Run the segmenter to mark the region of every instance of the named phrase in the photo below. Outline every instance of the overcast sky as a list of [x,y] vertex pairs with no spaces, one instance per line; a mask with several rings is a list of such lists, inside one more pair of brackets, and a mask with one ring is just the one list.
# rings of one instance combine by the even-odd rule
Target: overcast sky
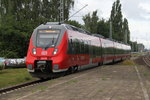
[[[146,48],[150,49],[150,0],[120,0],[122,5],[122,10],[123,16],[127,18],[129,22],[129,26],[131,33],[131,40],[133,41],[137,41],[138,43],[142,43],[144,44]],[[80,23],[83,24],[82,17],[83,16],[89,12],[91,12],[97,10],[98,10],[98,14],[99,18],[103,18],[107,19],[109,18],[112,7],[113,2],[117,0],[75,0],[75,5],[73,10],[72,8],[71,14],[72,14],[80,9],[87,4],[89,5],[73,17],[70,19],[75,20],[76,20]]]

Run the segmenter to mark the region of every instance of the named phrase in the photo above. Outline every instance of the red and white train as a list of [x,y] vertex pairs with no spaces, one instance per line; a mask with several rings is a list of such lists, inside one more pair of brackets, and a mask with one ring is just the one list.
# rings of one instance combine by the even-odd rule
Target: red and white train
[[38,26],[34,31],[31,37],[26,60],[26,65],[28,70],[34,77],[43,78],[47,78],[52,76],[53,74],[67,71],[72,72],[76,71],[80,68],[83,68],[87,66],[92,66],[114,62],[121,60],[123,60],[129,57],[130,57],[130,53],[131,47],[122,43],[120,43],[107,39],[105,39],[100,36],[96,34],[95,35],[91,35],[87,32],[79,28],[75,27],[71,25],[52,22],[48,22],[48,23]]

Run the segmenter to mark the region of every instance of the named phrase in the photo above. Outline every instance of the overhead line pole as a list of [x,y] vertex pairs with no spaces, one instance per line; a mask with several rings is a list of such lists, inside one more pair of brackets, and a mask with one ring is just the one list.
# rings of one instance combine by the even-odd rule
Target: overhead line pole
[[126,45],[127,43],[127,39],[128,33],[126,28],[125,33],[125,38],[124,36],[125,40]]
[[112,22],[110,18],[110,29],[109,38],[112,39]]
[[59,1],[60,5],[59,9],[60,13],[59,16],[59,20],[60,22],[64,22],[64,1],[62,0]]

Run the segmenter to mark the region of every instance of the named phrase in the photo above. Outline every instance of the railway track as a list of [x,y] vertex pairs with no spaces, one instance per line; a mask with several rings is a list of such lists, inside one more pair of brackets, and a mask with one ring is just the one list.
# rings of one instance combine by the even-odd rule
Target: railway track
[[149,67],[150,67],[150,56],[148,55],[144,56],[142,57],[144,58],[142,58],[145,64]]
[[6,88],[0,89],[0,95],[1,95],[5,94],[10,93],[19,89],[20,89],[31,86],[39,84],[43,82],[48,81],[48,79],[46,80],[37,80],[29,82],[24,83],[17,85]]

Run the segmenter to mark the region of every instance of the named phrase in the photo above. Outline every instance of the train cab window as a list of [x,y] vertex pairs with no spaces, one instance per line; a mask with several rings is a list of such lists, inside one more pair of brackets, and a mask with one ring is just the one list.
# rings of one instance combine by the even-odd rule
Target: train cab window
[[59,38],[60,30],[39,30],[37,35],[36,46],[39,47],[45,47],[43,48],[50,47],[55,47],[55,46],[57,42],[58,36]]

